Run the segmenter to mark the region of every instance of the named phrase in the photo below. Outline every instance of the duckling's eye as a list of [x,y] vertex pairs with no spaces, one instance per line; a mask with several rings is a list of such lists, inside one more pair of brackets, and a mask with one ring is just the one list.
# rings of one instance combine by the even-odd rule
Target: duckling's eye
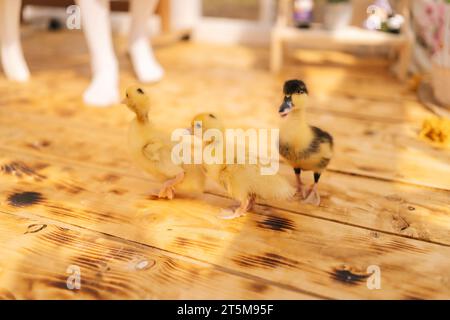
[[129,98],[129,94],[127,92],[126,94],[126,98]]
[[201,128],[201,124],[200,123],[196,123],[195,126],[197,128]]
[[144,94],[144,91],[140,88],[138,88],[137,91],[138,93],[143,94]]

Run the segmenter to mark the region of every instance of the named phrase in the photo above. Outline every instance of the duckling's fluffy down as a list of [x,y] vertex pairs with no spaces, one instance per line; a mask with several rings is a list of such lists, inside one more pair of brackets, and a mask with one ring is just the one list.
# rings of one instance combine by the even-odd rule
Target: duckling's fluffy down
[[228,165],[221,173],[219,178],[221,183],[232,197],[243,201],[250,194],[256,195],[257,197],[269,200],[284,200],[292,198],[295,194],[296,190],[287,180],[286,178],[277,173],[273,175],[261,175],[259,166],[255,165]]
[[206,178],[203,171],[202,167],[199,165],[183,165],[183,169],[185,170],[185,175],[183,181],[177,185],[177,190],[176,188],[177,193],[186,196],[198,196],[202,194],[204,190],[205,186]]

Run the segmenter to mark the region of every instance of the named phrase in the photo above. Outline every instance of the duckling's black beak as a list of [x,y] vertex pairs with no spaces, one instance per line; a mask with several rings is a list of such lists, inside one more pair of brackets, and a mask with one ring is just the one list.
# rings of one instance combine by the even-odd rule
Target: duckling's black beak
[[279,113],[281,117],[285,117],[291,110],[293,105],[291,96],[290,95],[286,95],[284,98],[284,100],[279,109]]

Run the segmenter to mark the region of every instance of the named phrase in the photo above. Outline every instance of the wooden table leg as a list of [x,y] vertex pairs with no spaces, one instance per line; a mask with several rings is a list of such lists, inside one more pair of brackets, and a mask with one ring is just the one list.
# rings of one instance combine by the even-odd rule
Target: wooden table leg
[[398,59],[397,74],[398,78],[404,82],[407,78],[408,72],[411,59],[411,50],[412,50],[411,46],[409,42],[408,42],[404,44],[400,50]]
[[171,1],[169,0],[160,0],[157,9],[157,14],[160,15],[161,19],[162,33],[167,33],[171,31],[171,19],[170,15],[171,5]]
[[270,70],[273,72],[279,72],[282,66],[283,60],[283,45],[282,41],[275,31],[273,31],[271,35],[271,39],[270,58]]

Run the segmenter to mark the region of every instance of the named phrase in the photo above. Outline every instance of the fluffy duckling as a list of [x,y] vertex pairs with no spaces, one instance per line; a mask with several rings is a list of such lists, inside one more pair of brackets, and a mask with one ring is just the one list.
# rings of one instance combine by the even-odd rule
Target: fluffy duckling
[[[294,169],[297,182],[297,190],[301,195],[306,203],[310,203],[316,205],[320,205],[320,197],[317,189],[317,185],[321,175],[331,160],[333,153],[333,139],[330,134],[316,127],[308,125],[305,115],[305,107],[308,97],[308,91],[306,86],[302,80],[290,80],[285,82],[283,90],[284,92],[284,100],[279,109],[279,113],[281,117],[279,152],[288,162]],[[301,170],[314,171],[314,184],[307,190],[301,180]]]
[[[207,164],[204,160],[203,167],[207,176],[218,183],[226,189],[230,197],[240,202],[239,207],[233,211],[225,210],[219,217],[225,219],[233,219],[245,215],[247,211],[251,210],[257,197],[265,200],[276,199],[285,200],[293,198],[295,194],[295,189],[284,177],[279,174],[269,175],[262,175],[258,164],[243,164],[237,164],[236,155],[233,164],[226,163],[225,158],[219,164]],[[225,157],[226,145],[223,122],[215,115],[210,113],[203,113],[194,117],[191,123],[192,131],[196,132],[195,128],[200,129],[203,133],[210,129],[218,129],[222,134],[223,139],[219,140],[203,141],[204,148],[209,148],[209,150],[222,150],[222,155]],[[246,151],[248,157],[248,149]]]
[[174,199],[176,185],[177,191],[194,194],[202,193],[204,189],[205,177],[201,166],[184,164],[180,165],[174,164],[171,157],[172,143],[166,136],[157,130],[149,119],[148,114],[150,103],[150,98],[141,87],[135,85],[127,88],[125,99],[121,102],[127,105],[129,109],[135,113],[136,117],[131,121],[128,136],[129,145],[132,156],[136,161],[140,167],[160,181],[164,181],[163,185],[158,195],[159,198]]

